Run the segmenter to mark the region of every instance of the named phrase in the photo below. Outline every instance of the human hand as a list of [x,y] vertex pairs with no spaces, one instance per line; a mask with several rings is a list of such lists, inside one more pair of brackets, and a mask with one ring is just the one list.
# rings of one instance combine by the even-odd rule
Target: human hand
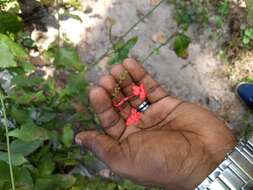
[[[99,118],[105,133],[103,134],[93,131],[81,132],[76,137],[76,142],[83,145],[98,156],[101,160],[105,162],[112,171],[119,176],[124,177],[146,186],[152,186],[173,189],[193,189],[203,181],[217,166],[224,158],[227,152],[235,146],[235,139],[230,131],[224,123],[216,118],[216,116],[208,111],[196,105],[179,100],[169,96],[167,92],[147,73],[143,67],[134,60],[127,59],[121,64],[113,67],[110,75],[104,76],[99,83],[99,87],[93,88],[90,93],[90,100],[93,107]],[[112,94],[116,85],[120,79],[120,75],[125,71],[129,72],[126,79],[120,82],[121,91],[117,95],[122,98],[131,95],[132,87],[143,83],[148,93],[147,98],[151,105],[145,112],[141,114],[141,123],[138,125],[127,127],[125,123],[127,116],[121,112],[120,114],[114,107],[111,94]],[[123,109],[125,113],[130,113],[131,107],[137,107],[142,103],[140,99],[135,98],[126,103]]]

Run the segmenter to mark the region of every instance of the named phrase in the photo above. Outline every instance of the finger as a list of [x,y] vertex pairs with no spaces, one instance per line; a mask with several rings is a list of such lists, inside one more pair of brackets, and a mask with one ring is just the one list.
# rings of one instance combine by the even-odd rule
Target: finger
[[124,169],[119,167],[124,167],[124,164],[125,158],[122,151],[120,144],[116,141],[108,136],[103,134],[101,134],[95,131],[88,131],[86,132],[82,132],[78,134],[75,138],[77,144],[82,145],[83,145],[89,150],[92,152],[115,172],[122,170],[122,169]]
[[125,129],[125,123],[122,117],[117,113],[112,105],[111,99],[109,95],[106,91],[106,90],[100,87],[95,87],[97,88],[92,89],[90,93],[90,101],[94,109],[97,114],[102,126],[106,133],[116,139],[120,138]]
[[[142,83],[145,87],[148,93],[148,95],[147,97],[150,103],[153,103],[158,101],[168,96],[168,93],[161,87],[157,81],[152,78],[150,74],[146,72],[146,71],[141,64],[140,64],[133,59],[126,59],[122,64],[126,70],[127,70],[133,81],[135,83],[139,85]],[[174,98],[171,98],[171,100],[174,100]]]
[[[123,82],[120,80],[122,72],[123,74],[125,70],[125,68],[121,65],[116,65],[111,69],[111,73],[117,81],[121,81],[121,85],[120,83],[121,88],[125,95],[126,96],[131,96],[132,94],[132,86],[136,85],[135,84],[130,76],[128,75]],[[142,124],[135,127],[143,128],[150,127],[159,122],[161,113],[160,110],[162,109],[157,109],[157,106],[151,105],[149,109],[141,115]],[[138,98],[133,98],[133,100],[129,101],[130,103],[133,107],[137,107],[142,103],[140,99]]]
[[[113,76],[111,75],[106,75],[100,79],[99,84],[101,86],[110,94],[114,93],[115,85],[116,87],[116,82]],[[130,127],[126,127],[124,132],[123,132],[121,137],[119,137],[119,141],[121,141],[128,137],[131,134],[140,131],[140,129],[139,129],[134,126]],[[122,108],[122,109],[120,113],[121,115],[124,120],[128,120],[127,119],[131,113],[131,107],[127,101]],[[116,103],[117,102],[125,97],[121,91],[117,92],[117,98],[115,98]],[[110,134],[111,134],[114,132],[112,127],[112,129],[108,129],[107,133]],[[121,122],[125,122],[126,121],[121,121],[120,120],[119,125],[121,125]],[[115,127],[117,127],[116,125]]]
[[[102,77],[99,82],[99,85],[105,89],[112,97],[112,102],[116,104],[117,104],[125,97],[121,91],[115,92],[115,88],[117,87],[117,84],[113,76],[109,75],[105,75],[107,76]],[[131,107],[127,101],[125,104],[121,106],[122,111],[119,111],[121,115],[124,119],[127,119],[130,114],[131,110]]]
[[[115,65],[111,70],[111,74],[120,85],[121,90],[126,97],[132,96],[132,87],[136,85],[131,77],[127,72],[127,74],[124,79],[123,81],[122,78],[122,73],[123,75],[126,71],[126,70],[121,63],[120,65]],[[133,97],[129,102],[133,107],[137,107],[142,103],[140,99],[137,97]]]

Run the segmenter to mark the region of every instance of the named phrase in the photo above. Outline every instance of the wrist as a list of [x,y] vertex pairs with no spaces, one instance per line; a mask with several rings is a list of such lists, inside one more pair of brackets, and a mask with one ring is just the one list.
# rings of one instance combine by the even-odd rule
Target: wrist
[[253,187],[251,183],[252,183],[253,179],[253,141],[246,142],[239,142],[237,146],[231,151],[227,155],[224,161],[219,164],[203,181],[195,190],[202,190],[211,189],[209,190],[218,189],[224,190],[237,189],[243,189],[247,190]]

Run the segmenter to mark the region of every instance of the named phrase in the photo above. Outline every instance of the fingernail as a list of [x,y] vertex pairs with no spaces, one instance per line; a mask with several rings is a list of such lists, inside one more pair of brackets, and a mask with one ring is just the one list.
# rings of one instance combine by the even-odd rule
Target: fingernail
[[78,145],[82,145],[82,140],[77,137],[76,136],[75,141]]

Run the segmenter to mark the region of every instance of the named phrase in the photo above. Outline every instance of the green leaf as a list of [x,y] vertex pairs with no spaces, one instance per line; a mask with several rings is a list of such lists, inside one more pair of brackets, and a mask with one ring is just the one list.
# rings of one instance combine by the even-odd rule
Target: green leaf
[[46,101],[47,100],[45,95],[44,95],[43,91],[40,91],[33,93],[22,90],[18,90],[16,91],[10,95],[11,100],[17,104],[24,105],[28,105],[35,104],[37,105],[42,103]]
[[154,51],[154,53],[159,54],[160,52],[160,48],[155,48]]
[[19,62],[19,66],[21,66],[23,70],[27,73],[34,71],[36,67],[31,63],[29,61],[25,60],[22,60],[22,59],[17,62]]
[[55,63],[57,67],[63,68],[70,69],[70,68],[75,69],[79,71],[83,71],[84,67],[84,63],[83,65],[78,54],[76,48],[68,47],[66,48],[59,48],[57,52],[56,51]]
[[7,182],[10,180],[9,166],[7,161],[7,163],[4,161],[0,160],[0,177],[1,175],[0,181]]
[[123,40],[119,40],[118,42],[113,44],[113,47],[114,51],[119,51],[120,50],[125,46],[125,42]]
[[241,82],[253,83],[253,76],[249,76],[247,77],[245,77],[244,80],[243,78]]
[[29,121],[29,114],[25,111],[23,110],[25,109],[20,109],[15,106],[12,106],[11,111],[11,115],[15,120],[18,124],[22,124],[26,122],[28,119]]
[[23,46],[29,48],[36,48],[36,42],[29,36],[24,38],[23,38],[21,43],[22,43]]
[[246,29],[245,32],[245,37],[246,35],[249,39],[253,40],[253,28],[248,28],[250,29]]
[[191,42],[191,39],[187,36],[183,34],[180,34],[176,36],[174,43],[174,51],[176,52],[177,56],[182,57],[180,58],[186,59],[188,56],[188,47]]
[[17,33],[22,29],[22,25],[21,18],[16,15],[11,14],[7,12],[0,12],[0,21],[1,19],[0,26],[0,33],[7,33],[7,32],[16,34]]
[[17,66],[17,64],[14,58],[14,57],[10,51],[7,45],[0,41],[0,68],[4,68],[15,67]]
[[70,124],[66,124],[63,129],[62,141],[67,148],[68,148],[72,145],[74,133],[71,125]]
[[144,190],[145,188],[141,186],[135,184],[128,180],[125,180],[121,182],[119,186],[119,190],[123,190],[127,189],[131,190],[129,189],[140,190]]
[[47,176],[51,175],[55,168],[55,164],[53,160],[53,157],[51,153],[50,153],[43,155],[43,156],[40,160],[38,166],[39,176]]
[[38,122],[45,123],[49,122],[55,119],[56,117],[56,113],[48,111],[49,112],[43,111],[45,112],[42,112],[36,121]]
[[21,129],[15,129],[9,132],[9,136],[15,137],[23,141],[27,142],[31,142],[36,140],[40,140],[43,141],[48,139],[49,137],[49,131],[47,131],[47,130],[37,126],[33,123],[31,122],[30,122],[23,124],[21,127]]
[[84,78],[84,74],[82,71],[81,73],[75,74],[71,74],[68,79],[67,83],[65,87],[61,92],[60,95],[60,99],[64,98],[65,97],[69,97],[71,96],[84,94],[85,91],[88,85]]
[[[27,168],[22,167],[22,168],[14,166],[13,165],[13,170],[15,182],[16,189],[19,190],[25,190],[32,189],[33,183],[33,181],[30,173]],[[7,190],[11,189],[11,184],[9,170],[9,166],[6,162],[2,161],[0,161],[0,177],[1,175],[0,182],[0,189],[2,190],[6,190],[2,188],[1,187],[1,182],[5,184],[4,186],[6,187],[10,187],[5,189]]]
[[227,16],[229,14],[230,10],[230,4],[229,0],[223,0],[218,8],[218,12],[223,16]]
[[25,190],[32,189],[33,187],[33,180],[31,175],[28,169],[27,169],[23,167],[24,168],[15,168],[14,174],[16,189],[19,190]]
[[214,19],[215,23],[218,28],[222,28],[224,24],[223,18],[220,16],[214,16]]
[[66,11],[63,12],[65,13],[60,14],[60,17],[67,17],[77,20],[81,22],[83,22],[81,18],[80,17],[80,16],[73,14],[70,13]]
[[123,62],[123,60],[127,58],[130,50],[135,46],[138,41],[138,37],[136,37],[138,36],[134,37],[129,40],[125,43],[119,42],[118,44],[114,45],[114,51],[115,51],[114,55],[109,63],[112,64],[119,64]]
[[51,177],[46,177],[48,178],[36,178],[35,181],[36,179],[35,184],[35,186],[33,190],[57,190],[56,188],[56,184],[55,179]]
[[[27,161],[23,155],[22,154],[18,154],[12,153],[12,164],[15,166],[19,166],[27,162]],[[8,156],[7,152],[0,152],[0,160],[3,161],[5,161],[8,165]]]
[[34,190],[68,190],[74,185],[76,181],[75,177],[68,175],[52,175],[54,176],[50,176],[41,178],[37,178],[35,184]]
[[60,188],[63,189],[68,189],[72,187],[76,181],[76,178],[70,175],[56,175],[57,180],[61,182],[60,184]]
[[243,43],[244,45],[248,45],[250,43],[250,39],[246,36],[244,36],[243,39]]
[[50,154],[50,145],[47,144],[47,145],[42,146],[40,149],[33,154],[32,153],[31,158],[32,162],[38,164],[40,160],[44,155],[49,154]]
[[11,152],[15,154],[20,154],[24,156],[28,156],[29,155],[39,148],[43,143],[43,142],[39,140],[30,142],[26,142],[19,140],[15,140],[10,144]]
[[16,86],[16,88],[31,88],[41,84],[44,81],[42,77],[30,76],[22,75],[18,75],[14,77],[12,81]]
[[28,55],[24,49],[24,48],[7,36],[3,34],[0,34],[0,42],[3,42],[9,49],[13,55],[16,59],[20,59],[25,60],[23,59],[28,59]]

